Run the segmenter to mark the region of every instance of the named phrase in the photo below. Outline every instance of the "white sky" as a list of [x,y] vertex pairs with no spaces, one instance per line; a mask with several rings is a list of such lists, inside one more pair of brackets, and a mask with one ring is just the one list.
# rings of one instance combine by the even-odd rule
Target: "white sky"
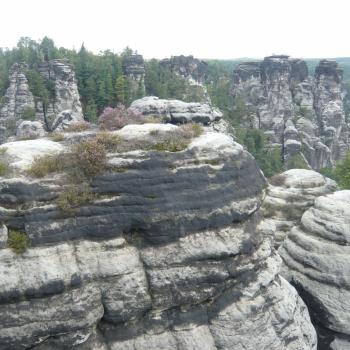
[[88,49],[95,52],[106,49],[119,52],[127,45],[136,50],[147,58],[160,58],[183,54],[203,58],[263,57],[267,55],[284,53],[296,57],[331,57],[350,56],[350,0],[344,0],[121,0],[7,0],[1,2],[0,31],[0,47],[13,47],[21,36],[28,36],[34,39],[39,39],[46,35],[53,39],[57,45],[69,48],[79,48],[83,41]]

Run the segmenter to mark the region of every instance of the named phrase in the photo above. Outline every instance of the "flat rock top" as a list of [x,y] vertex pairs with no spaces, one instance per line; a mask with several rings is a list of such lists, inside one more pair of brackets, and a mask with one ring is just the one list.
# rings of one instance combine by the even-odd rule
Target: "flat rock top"
[[6,156],[9,158],[11,167],[16,169],[22,171],[26,170],[32,163],[35,157],[42,156],[48,154],[56,153],[60,152],[64,150],[64,146],[62,144],[46,139],[36,139],[34,140],[29,140],[17,141],[6,143],[1,145],[1,148],[6,148]]
[[289,188],[290,187],[300,188],[311,187],[316,187],[323,186],[326,182],[326,178],[318,172],[312,170],[300,169],[291,169],[286,171],[282,174],[284,177],[284,186]]
[[133,124],[124,126],[123,128],[114,133],[118,135],[125,139],[142,138],[143,138],[148,135],[154,131],[158,132],[163,133],[174,131],[178,129],[177,125],[169,124],[168,124],[146,123],[148,124],[139,124],[135,125]]

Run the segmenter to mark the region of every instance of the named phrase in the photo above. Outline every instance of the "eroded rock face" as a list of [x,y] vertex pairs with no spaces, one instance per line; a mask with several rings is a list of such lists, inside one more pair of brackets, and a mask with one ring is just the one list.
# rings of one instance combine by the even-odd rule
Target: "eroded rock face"
[[9,86],[6,92],[4,104],[0,110],[0,125],[6,128],[7,136],[15,134],[16,128],[16,122],[21,120],[23,112],[27,109],[35,110],[34,98],[32,94],[29,89],[28,81],[25,74],[27,67],[25,64],[21,64],[15,63],[11,68],[9,72]]
[[[274,226],[262,220],[259,211],[267,183],[252,157],[228,136],[214,132],[206,132],[191,142],[186,150],[178,152],[136,151],[109,154],[109,163],[125,171],[111,171],[92,180],[92,189],[100,198],[79,208],[72,215],[59,211],[54,200],[63,188],[58,176],[47,177],[40,181],[22,177],[0,180],[1,219],[10,228],[25,231],[31,240],[31,247],[18,257],[8,248],[0,249],[0,349],[132,349],[267,349],[316,349],[315,332],[310,322],[306,307],[293,288],[278,274],[280,259],[273,249]],[[150,124],[136,126],[135,138],[143,137],[142,127],[151,133]],[[161,132],[178,127],[163,124]]]
[[[349,218],[350,210],[350,191],[338,191],[338,192],[317,198],[313,207],[307,210],[302,217],[300,225],[293,228],[280,249],[280,253],[284,262],[283,274],[296,285],[308,307],[313,318],[325,328],[332,336],[327,338],[327,346],[332,342],[332,349],[348,349],[350,338],[350,298],[349,285],[350,281],[349,262],[350,226]],[[320,333],[322,340],[322,327]]]
[[207,63],[201,60],[197,59],[192,56],[186,56],[183,55],[179,56],[173,56],[169,59],[164,59],[160,61],[160,65],[184,77],[192,79],[199,83],[204,83],[206,78],[207,70]]
[[190,84],[190,88],[186,95],[181,98],[189,101],[189,96],[195,96],[197,101],[205,102],[210,104],[210,99],[205,83],[206,81],[208,64],[207,63],[192,56],[187,56],[182,55],[178,56],[173,56],[170,58],[164,59],[160,61],[160,65],[166,69],[184,78]]
[[298,59],[292,59],[287,56],[271,56],[266,58],[261,62],[248,62],[238,65],[233,74],[232,94],[245,103],[247,110],[242,125],[247,128],[258,128],[266,132],[271,146],[280,148],[285,162],[297,157],[309,167],[315,169],[332,166],[336,160],[341,159],[349,148],[348,135],[348,126],[345,121],[343,102],[341,91],[342,71],[335,61],[322,60],[316,69],[314,79],[309,78],[306,63]]
[[222,113],[218,109],[213,107],[209,104],[196,103],[196,102],[189,103],[178,100],[169,100],[159,99],[158,97],[150,96],[135,101],[131,104],[130,109],[145,116],[161,117],[164,121],[174,123],[182,123],[195,122],[205,124],[209,124],[222,118]]
[[49,106],[48,111],[45,116],[42,116],[46,123],[49,130],[53,129],[55,120],[62,111],[69,111],[74,117],[77,122],[82,122],[83,120],[82,108],[73,65],[66,60],[55,59],[47,62],[43,62],[38,68],[40,75],[46,80],[50,80],[54,83],[55,93],[55,98],[54,103]]
[[292,169],[275,176],[270,179],[270,183],[267,190],[267,194],[262,207],[264,217],[273,221],[276,226],[276,234],[275,247],[277,248],[282,244],[292,227],[300,223],[300,220],[305,211],[313,205],[316,198],[333,192],[337,190],[337,186],[334,181],[321,175],[320,173],[311,170],[297,169]]
[[23,133],[23,129],[15,130],[26,118],[26,114],[30,114],[30,120],[25,121],[27,130],[30,121],[37,123],[40,122],[46,130],[52,131],[54,122],[61,112],[66,111],[73,115],[76,122],[83,122],[82,109],[73,66],[66,60],[59,60],[57,59],[46,62],[42,62],[37,68],[40,74],[46,81],[50,81],[55,92],[55,96],[44,112],[42,101],[36,97],[34,98],[30,90],[26,76],[26,70],[29,68],[24,64],[14,64],[9,73],[10,86],[7,90],[5,97],[5,102],[0,111],[0,126],[6,127],[5,137],[0,137],[0,141],[4,142],[8,136]]
[[41,137],[45,136],[46,132],[45,131],[42,123],[38,121],[22,121],[18,126],[16,132],[16,136],[20,139],[28,139]]
[[144,83],[145,75],[145,68],[143,56],[138,54],[134,54],[123,58],[123,72],[128,82],[131,96],[131,101],[145,94],[145,81]]

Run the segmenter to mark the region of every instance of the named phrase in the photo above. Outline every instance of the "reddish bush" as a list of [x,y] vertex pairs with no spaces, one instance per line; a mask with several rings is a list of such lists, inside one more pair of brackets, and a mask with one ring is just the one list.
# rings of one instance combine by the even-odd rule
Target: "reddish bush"
[[103,112],[98,119],[98,123],[101,129],[108,130],[113,130],[120,129],[128,124],[140,124],[144,122],[142,119],[141,115],[131,110],[127,110],[125,106],[119,103],[116,108],[106,107]]

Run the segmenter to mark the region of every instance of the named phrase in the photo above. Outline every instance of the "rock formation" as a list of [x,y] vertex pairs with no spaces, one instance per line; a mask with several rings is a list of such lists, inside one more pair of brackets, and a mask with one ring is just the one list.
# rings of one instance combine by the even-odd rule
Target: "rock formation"
[[181,123],[196,122],[206,124],[222,119],[222,113],[218,109],[213,107],[209,104],[196,103],[196,102],[189,103],[178,100],[167,100],[152,96],[148,96],[133,102],[130,107],[131,110],[144,116],[151,116],[161,118],[166,122],[177,123]]
[[43,124],[37,121],[22,121],[18,126],[16,132],[16,136],[20,139],[25,139],[36,138],[45,136],[46,133],[43,127]]
[[335,61],[322,60],[316,69],[314,78],[309,77],[306,63],[299,59],[292,59],[287,56],[271,56],[266,58],[261,62],[248,62],[238,65],[233,74],[232,94],[246,105],[246,111],[242,126],[248,128],[254,127],[263,130],[267,135],[270,147],[276,147],[280,148],[284,160],[287,164],[295,159],[316,170],[327,166],[331,166],[344,155],[349,148],[348,136],[349,130],[345,120],[341,90],[342,72]]
[[[210,103],[210,98],[205,84],[207,75],[207,68],[208,64],[201,60],[197,59],[192,56],[186,56],[183,55],[179,56],[173,56],[170,58],[164,59],[160,61],[160,65],[164,68],[184,78],[190,84],[190,91],[187,92],[188,95],[196,96],[197,100],[200,99],[200,102]],[[189,96],[183,96],[183,100],[189,100]]]
[[21,120],[23,112],[27,109],[35,109],[34,98],[29,88],[28,81],[25,74],[27,67],[25,64],[21,64],[15,63],[11,68],[9,72],[9,86],[6,92],[4,103],[0,110],[0,125],[6,128],[6,132],[7,136],[15,133],[17,124],[17,122]]
[[273,221],[276,226],[276,232],[275,247],[278,248],[290,231],[292,227],[300,223],[300,220],[304,212],[313,205],[316,198],[336,191],[337,187],[336,183],[332,180],[323,176],[319,173],[311,170],[297,169],[292,169],[275,176],[270,179],[270,183],[267,190],[267,194],[262,207],[264,217]]
[[321,326],[319,331],[321,343],[320,349],[340,349],[345,350],[350,348],[350,263],[349,259],[350,253],[350,191],[338,191],[338,192],[317,198],[313,207],[307,210],[302,217],[300,225],[293,228],[280,249],[280,253],[283,259],[285,266],[283,274],[290,279],[297,288],[308,306],[313,319]]
[[207,63],[201,60],[196,59],[192,56],[186,56],[182,55],[180,56],[173,56],[169,59],[164,59],[160,61],[160,65],[167,69],[184,77],[191,79],[196,82],[201,83],[205,83],[206,76],[207,72]]
[[[0,242],[6,241],[7,229],[23,231],[30,239],[32,246],[19,256],[0,243],[0,349],[102,349],[168,349],[305,350],[316,349],[316,336],[305,306],[293,287],[278,275],[280,259],[273,249],[274,226],[262,220],[259,211],[265,192],[266,182],[253,157],[228,136],[215,132],[205,132],[192,140],[184,151],[175,152],[153,151],[148,149],[108,153],[109,171],[92,179],[90,186],[96,197],[93,202],[76,207],[73,214],[58,209],[56,199],[66,186],[63,174],[48,175],[39,181],[26,175],[26,169],[38,153],[63,151],[69,146],[65,141],[57,142],[41,139],[8,143],[5,154],[16,177],[0,179],[0,218],[6,226],[0,230]],[[138,144],[145,139],[179,129],[174,124],[125,126],[135,131],[127,144]],[[115,135],[131,134],[122,130]]]
[[[66,60],[60,60],[57,59],[41,63],[38,68],[38,70],[42,77],[47,81],[51,81],[54,83],[55,95],[54,101],[49,106],[47,111],[43,117],[48,129],[51,130],[55,119],[62,111],[69,111],[70,114],[74,115],[77,121],[83,121],[82,109],[73,65]],[[37,106],[38,111],[42,113],[42,107]]]
[[123,58],[123,74],[125,75],[130,91],[131,96],[130,97],[131,101],[140,97],[144,96],[145,92],[145,81],[144,83],[145,75],[145,68],[143,56],[138,54],[132,54],[134,55],[127,56]]
[[10,70],[9,75],[10,84],[6,92],[4,104],[0,110],[0,126],[6,129],[5,136],[0,138],[2,142],[9,136],[17,134],[21,134],[22,130],[16,131],[17,127],[26,119],[25,113],[33,113],[30,117],[30,121],[40,122],[46,130],[51,131],[53,127],[53,123],[58,115],[63,111],[74,115],[75,121],[79,122],[83,121],[82,109],[81,105],[73,66],[65,60],[52,60],[47,62],[42,62],[37,68],[44,81],[51,81],[53,85],[55,93],[55,97],[44,110],[43,103],[40,98],[34,97],[31,91],[26,76],[27,65],[23,64],[14,64]]

